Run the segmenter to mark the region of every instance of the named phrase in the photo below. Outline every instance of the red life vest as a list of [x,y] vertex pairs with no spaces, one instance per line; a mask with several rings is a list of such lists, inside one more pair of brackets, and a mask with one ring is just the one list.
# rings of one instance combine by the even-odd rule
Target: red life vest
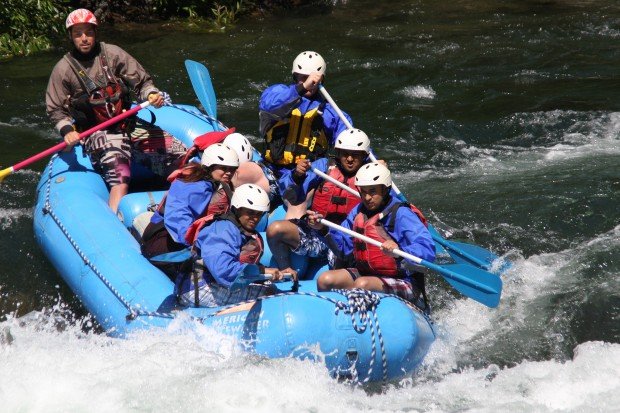
[[244,229],[239,222],[236,216],[232,212],[227,212],[222,214],[211,214],[201,217],[192,224],[185,235],[185,240],[189,245],[193,245],[196,240],[201,229],[205,226],[210,224],[216,220],[229,220],[238,228],[241,233],[249,237],[247,241],[241,246],[239,261],[246,264],[254,264],[258,263],[262,254],[264,249],[263,242],[261,235],[255,231],[251,232]]
[[[386,254],[378,247],[355,238],[353,240],[353,253],[357,268],[361,275],[396,277],[400,278],[405,275],[399,268],[399,260]],[[380,213],[376,214],[369,219],[364,213],[360,212],[355,216],[353,224],[353,231],[357,232],[382,243],[388,240],[393,240],[384,226],[380,221],[383,217],[389,217],[387,225],[388,229],[393,231],[397,210],[401,207],[406,206],[412,210],[419,218],[424,225],[427,226],[427,221],[419,209],[412,204],[404,203],[396,203],[387,210],[385,210]]]
[[[331,182],[325,180],[315,191],[313,198],[311,209],[323,215],[327,220],[338,223],[342,222],[353,208],[360,202],[360,198],[341,188]],[[353,189],[355,189],[355,175],[347,178],[332,159],[330,162],[327,174],[331,177],[343,183]]]

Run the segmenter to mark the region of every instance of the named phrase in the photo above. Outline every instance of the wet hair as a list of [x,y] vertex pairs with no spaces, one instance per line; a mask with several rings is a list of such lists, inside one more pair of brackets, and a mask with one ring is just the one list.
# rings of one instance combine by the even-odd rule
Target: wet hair
[[183,173],[177,178],[186,183],[193,182],[197,182],[203,180],[207,180],[211,179],[211,173],[213,169],[212,167],[206,167],[200,164],[195,163],[191,163],[183,168]]

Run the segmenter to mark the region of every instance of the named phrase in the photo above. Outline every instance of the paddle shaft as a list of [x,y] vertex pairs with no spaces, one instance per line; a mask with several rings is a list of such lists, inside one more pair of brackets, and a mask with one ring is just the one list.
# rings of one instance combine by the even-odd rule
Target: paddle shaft
[[[464,277],[457,273],[434,264],[398,249],[394,249],[392,252],[401,257],[407,259],[432,270],[448,278],[466,285],[477,290],[496,295],[497,291],[477,281]],[[382,243],[378,241],[324,219],[320,219],[320,223],[336,230],[346,233],[346,234],[370,244],[381,247]]]
[[323,172],[313,167],[312,170],[315,174],[332,183],[344,190],[358,197],[360,197],[360,196],[359,192],[351,188],[347,185],[337,180]]
[[[122,113],[119,115],[93,127],[79,134],[80,139],[83,139],[98,131],[116,123],[136,113],[151,104],[148,100],[139,105]],[[44,151],[18,163],[12,166],[12,171],[14,172],[39,160],[62,150],[68,145],[64,141]]]
[[[282,279],[279,281],[287,281],[292,279],[293,277],[291,273],[282,273]],[[272,280],[274,275],[265,273],[263,274],[258,274],[263,277],[264,277],[265,280]]]

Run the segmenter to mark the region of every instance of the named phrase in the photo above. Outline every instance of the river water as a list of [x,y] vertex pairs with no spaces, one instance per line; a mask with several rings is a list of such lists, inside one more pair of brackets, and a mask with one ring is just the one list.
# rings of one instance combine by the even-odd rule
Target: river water
[[[498,1],[358,1],[339,2],[333,11],[307,10],[293,15],[241,22],[224,34],[190,34],[152,27],[102,32],[103,39],[122,46],[140,60],[176,103],[198,104],[184,70],[183,59],[199,60],[209,66],[218,97],[218,117],[259,143],[257,105],[260,92],[270,84],[290,80],[290,62],[300,50],[318,50],[328,60],[326,88],[359,128],[367,132],[378,155],[387,160],[402,191],[448,236],[483,246],[514,263],[505,275],[503,297],[498,309],[489,309],[457,295],[439,277],[429,281],[438,338],[417,374],[385,388],[363,389],[333,382],[322,366],[295,360],[263,360],[240,353],[234,343],[212,331],[148,333],[126,340],[111,339],[97,332],[83,309],[33,241],[32,205],[43,162],[9,177],[0,187],[0,401],[3,411],[331,411],[523,411],[615,411],[620,403],[620,176],[620,5],[614,0]],[[57,139],[44,113],[44,92],[51,69],[62,53],[56,52],[0,63],[0,165],[7,167],[56,143]],[[88,219],[88,211],[74,211]]]

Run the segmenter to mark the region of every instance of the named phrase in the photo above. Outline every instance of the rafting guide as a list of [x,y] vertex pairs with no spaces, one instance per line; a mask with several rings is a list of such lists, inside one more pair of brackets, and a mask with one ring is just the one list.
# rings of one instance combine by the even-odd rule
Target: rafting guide
[[[77,9],[69,14],[66,20],[66,30],[73,44],[73,50],[66,54],[55,66],[50,77],[46,93],[46,106],[48,115],[69,148],[80,142],[79,132],[83,131],[118,115],[125,109],[129,109],[131,103],[130,92],[143,100],[148,100],[154,107],[161,107],[164,103],[164,99],[153,83],[151,77],[134,58],[118,46],[101,42],[97,37],[98,22],[93,13],[85,9]],[[131,175],[130,168],[131,155],[129,134],[134,126],[132,122],[125,120],[87,137],[83,144],[97,171],[101,173],[110,189],[109,206],[115,212],[121,199],[127,193]]]

